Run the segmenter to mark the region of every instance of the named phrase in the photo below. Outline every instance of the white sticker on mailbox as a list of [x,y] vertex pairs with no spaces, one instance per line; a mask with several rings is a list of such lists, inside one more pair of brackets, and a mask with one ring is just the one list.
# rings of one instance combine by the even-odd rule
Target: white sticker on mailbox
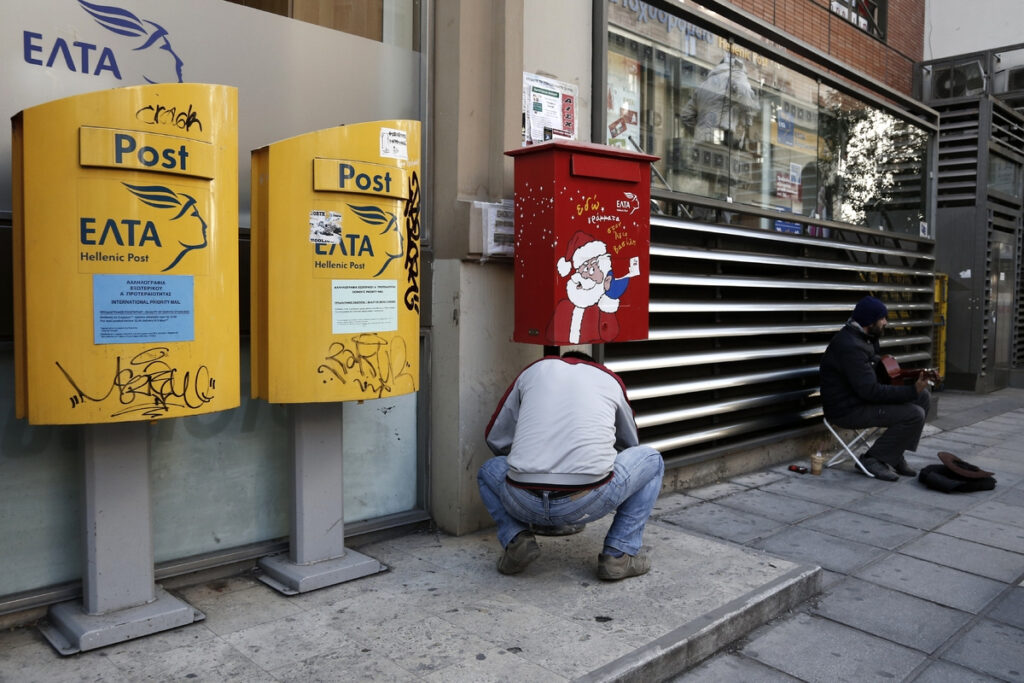
[[408,161],[408,150],[407,135],[406,131],[388,128],[381,128],[380,133],[380,157],[391,158]]
[[332,280],[332,334],[343,334],[392,331],[398,328],[397,317],[398,303],[397,280]]

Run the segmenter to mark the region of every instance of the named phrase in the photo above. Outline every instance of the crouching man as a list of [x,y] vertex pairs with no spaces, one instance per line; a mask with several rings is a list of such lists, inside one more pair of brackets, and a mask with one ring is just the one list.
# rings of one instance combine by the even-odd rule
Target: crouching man
[[496,456],[484,462],[477,475],[482,499],[497,527],[497,537],[504,549],[496,567],[502,574],[518,574],[540,555],[540,548],[529,526],[565,527],[588,523],[615,512],[598,559],[597,578],[613,581],[646,573],[652,564],[642,541],[645,525],[660,492],[664,467],[659,451],[638,444],[637,428],[620,378],[585,353],[570,351],[559,357],[546,357],[526,367],[506,392],[486,429],[486,442]]

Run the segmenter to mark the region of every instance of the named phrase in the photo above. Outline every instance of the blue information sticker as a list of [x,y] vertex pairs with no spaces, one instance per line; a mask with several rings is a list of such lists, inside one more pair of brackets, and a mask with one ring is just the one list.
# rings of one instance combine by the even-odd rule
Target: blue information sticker
[[93,274],[94,344],[147,343],[194,341],[194,283],[192,275],[125,275]]

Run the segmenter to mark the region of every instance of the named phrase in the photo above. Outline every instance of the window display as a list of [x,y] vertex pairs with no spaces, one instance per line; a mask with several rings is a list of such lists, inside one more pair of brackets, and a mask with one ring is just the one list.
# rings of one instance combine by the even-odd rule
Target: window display
[[[708,31],[695,29],[680,18],[673,27],[645,24],[624,28],[612,25],[609,33],[606,117],[606,143],[659,156],[653,187],[797,215],[917,234],[925,223],[925,181],[928,133],[869,102],[852,97],[775,60]],[[779,231],[802,232],[801,223],[780,218],[771,224]]]

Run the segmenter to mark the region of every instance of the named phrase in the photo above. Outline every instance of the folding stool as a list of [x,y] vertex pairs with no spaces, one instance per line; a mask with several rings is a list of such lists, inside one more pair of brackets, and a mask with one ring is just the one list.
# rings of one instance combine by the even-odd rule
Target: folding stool
[[823,418],[823,423],[839,443],[841,447],[826,464],[826,467],[831,467],[842,462],[847,458],[852,459],[858,468],[866,475],[872,478],[876,476],[866,469],[854,449],[861,445],[867,445],[867,440],[878,428],[870,427],[857,431],[856,435],[848,441],[843,439],[840,435],[837,430],[827,419]]

